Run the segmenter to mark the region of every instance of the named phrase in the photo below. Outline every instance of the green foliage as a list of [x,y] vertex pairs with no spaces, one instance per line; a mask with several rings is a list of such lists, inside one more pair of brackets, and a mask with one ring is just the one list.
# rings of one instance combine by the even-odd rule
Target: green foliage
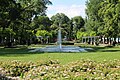
[[50,31],[50,27],[52,22],[51,21],[47,16],[36,16],[33,21],[32,24],[33,28],[32,26],[33,29],[38,29]]
[[90,34],[90,36],[96,36],[96,32],[95,31],[91,31]]
[[78,31],[77,34],[77,39],[82,39],[83,36],[84,38],[85,32],[82,32]]
[[8,28],[6,28],[3,33],[8,37],[8,36],[12,35],[16,35],[15,31],[14,33],[12,29]]
[[118,37],[120,32],[119,21],[120,23],[119,19],[120,20],[119,14],[120,12],[120,4],[119,6],[120,1],[118,0],[94,0],[96,1],[92,0],[90,0],[86,2],[87,9],[86,10],[87,17],[86,26],[87,31],[93,31],[97,34],[95,35],[110,37]]
[[[21,42],[18,44],[27,43],[29,39],[33,37],[32,34],[32,29],[34,29],[31,23],[36,16],[45,15],[47,7],[46,5],[48,5],[52,3],[48,0],[7,0],[3,1],[5,0],[0,0],[0,24],[1,32],[0,36],[3,42],[5,42],[5,37],[9,38],[8,33],[12,34],[13,33],[16,35],[12,36],[14,35],[11,35],[11,40],[8,40],[14,42],[12,41],[13,39],[20,40],[17,42]],[[47,23],[41,23],[44,25]],[[5,31],[7,34],[4,34]],[[45,18],[46,19],[48,20],[49,19]],[[7,28],[7,32],[6,31]],[[12,33],[10,32],[12,31]],[[24,35],[25,34],[27,35]]]
[[[112,1],[106,0],[106,2],[104,1],[105,2],[101,2],[100,7],[101,5],[101,10],[100,8],[98,13],[99,15],[102,19],[105,24],[103,28],[104,28],[104,35],[108,37],[108,36],[111,37],[117,37],[118,35],[116,34],[119,34],[120,30],[119,25],[118,25],[120,17],[118,16],[120,11],[119,8],[120,10],[119,6],[120,8],[119,3],[119,1],[118,0],[114,0]],[[117,12],[116,10],[117,8]]]
[[57,14],[52,16],[51,19],[53,22],[55,24],[59,26],[59,24],[62,24],[60,25],[65,24],[69,22],[69,19],[65,14],[61,13],[57,13]]
[[72,28],[73,31],[72,32],[75,39],[77,39],[79,35],[79,33],[77,33],[80,29],[84,29],[84,26],[85,22],[81,16],[76,16],[71,19],[73,26],[73,30]]
[[57,35],[58,32],[57,32],[60,27],[62,28],[62,37],[67,36],[67,38],[70,38],[71,32],[72,30],[71,29],[70,20],[65,14],[61,13],[57,13],[57,14],[52,16],[51,19],[51,20],[53,23],[51,26],[51,32],[55,35]]
[[90,37],[95,36],[96,36],[96,33],[93,31],[90,32],[84,31],[85,32],[79,31],[77,33],[77,39],[82,40],[82,37],[92,36]]
[[71,19],[73,23],[74,26],[75,24],[76,29],[79,30],[84,27],[85,22],[83,18],[80,16],[76,16]]
[[90,0],[86,2],[87,9],[86,10],[87,18],[86,25],[85,23],[87,31],[91,31],[89,32],[94,31],[98,34],[96,35],[102,35],[102,33],[98,32],[98,28],[101,27],[102,27],[101,21],[102,21],[100,17],[98,15],[98,11],[101,7],[100,8],[100,3],[104,0]]
[[36,32],[36,36],[38,37],[42,36],[40,37],[46,38],[47,36],[51,36],[51,35],[48,31],[44,30],[39,30]]

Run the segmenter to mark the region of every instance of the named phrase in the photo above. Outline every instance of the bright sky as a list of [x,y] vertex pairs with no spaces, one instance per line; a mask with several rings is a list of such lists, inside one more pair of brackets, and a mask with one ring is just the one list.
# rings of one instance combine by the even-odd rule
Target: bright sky
[[66,15],[70,18],[74,17],[75,16],[83,16],[81,17],[85,18],[85,8],[86,8],[85,4],[87,0],[50,0],[53,4],[48,6],[47,13],[48,17],[50,17],[56,14],[57,13],[64,13]]

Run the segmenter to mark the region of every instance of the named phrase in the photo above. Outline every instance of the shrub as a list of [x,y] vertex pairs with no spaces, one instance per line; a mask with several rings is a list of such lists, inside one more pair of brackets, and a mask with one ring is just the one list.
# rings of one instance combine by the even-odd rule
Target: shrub
[[63,65],[59,64],[59,62],[58,61],[48,60],[50,61],[41,62],[31,63],[33,62],[25,63],[19,61],[5,62],[0,62],[0,72],[6,76],[13,76],[17,77],[18,76],[22,78],[20,79],[27,80],[38,80],[36,79],[45,80],[89,80],[87,79],[94,80],[119,80],[120,78],[120,60],[106,61],[101,62],[97,62],[90,60],[82,60],[70,63],[71,64]]
[[67,65],[53,64],[49,65],[49,66],[47,65],[43,65],[38,67],[31,70],[27,73],[25,74],[24,79],[28,80],[31,79],[46,79],[50,80],[48,79],[53,80],[53,79],[56,80],[63,80],[61,79],[74,80],[78,79],[85,80],[90,79],[90,80],[94,79],[92,80],[96,79],[95,80],[107,79],[105,80],[114,79],[112,80],[116,79],[120,79],[120,71],[117,70],[120,69],[120,65],[117,63],[120,63],[120,61],[119,60],[115,60],[111,62],[110,60],[110,62],[100,63],[94,61],[88,60],[82,60],[80,61],[74,62]]

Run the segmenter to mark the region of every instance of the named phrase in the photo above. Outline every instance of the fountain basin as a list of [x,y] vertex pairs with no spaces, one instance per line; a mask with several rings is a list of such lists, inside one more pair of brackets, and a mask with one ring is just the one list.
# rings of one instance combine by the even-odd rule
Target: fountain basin
[[87,52],[86,49],[87,48],[83,48],[74,46],[62,46],[62,48],[61,48],[58,46],[47,46],[49,47],[41,48],[37,48],[33,50],[29,51],[32,52]]

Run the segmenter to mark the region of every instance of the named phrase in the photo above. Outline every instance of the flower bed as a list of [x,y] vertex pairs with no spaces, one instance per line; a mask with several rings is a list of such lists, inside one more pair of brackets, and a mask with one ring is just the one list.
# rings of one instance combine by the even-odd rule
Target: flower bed
[[28,80],[32,79],[36,80],[40,79],[41,80],[61,80],[65,79],[70,80],[83,80],[87,79],[94,80],[119,80],[120,78],[120,60],[109,61],[97,62],[89,60],[82,60],[70,63],[66,65],[62,65],[57,61],[49,60],[51,61],[44,62],[40,62],[34,63],[30,62],[28,63],[24,63],[19,61],[5,62],[0,62],[0,73],[2,76],[3,74],[6,79],[8,77],[6,76],[13,77],[18,77],[24,80]]

